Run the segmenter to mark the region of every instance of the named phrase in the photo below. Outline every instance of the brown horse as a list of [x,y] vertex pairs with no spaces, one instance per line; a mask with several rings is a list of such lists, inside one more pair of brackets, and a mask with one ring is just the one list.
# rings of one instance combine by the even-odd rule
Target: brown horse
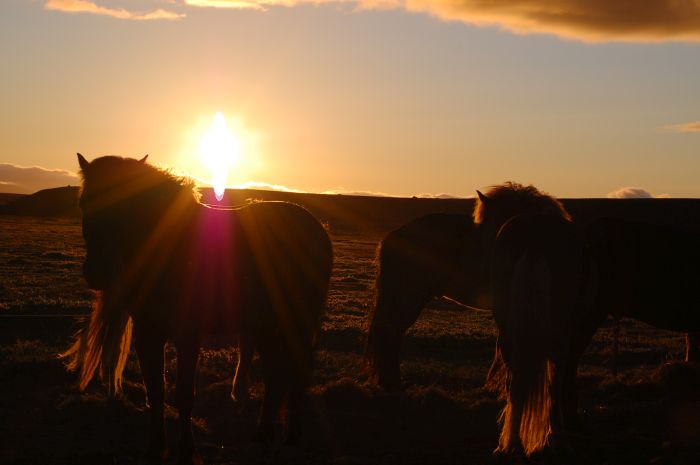
[[66,353],[71,368],[80,370],[80,388],[84,388],[98,370],[118,392],[129,348],[132,329],[151,412],[151,433],[147,456],[162,460],[166,452],[164,424],[164,343],[172,340],[177,350],[176,404],[181,428],[178,463],[187,464],[201,462],[194,446],[190,419],[194,398],[194,378],[202,336],[209,334],[242,335],[248,352],[254,346],[262,361],[265,390],[257,437],[266,444],[274,440],[274,422],[285,399],[288,407],[288,441],[299,441],[303,398],[312,373],[313,347],[327,293],[332,264],[332,245],[322,225],[302,207],[282,202],[261,202],[234,209],[213,209],[198,202],[191,183],[138,160],[108,156],[90,162],[78,154],[83,180],[80,204],[83,214],[83,233],[87,248],[84,275],[89,287],[99,292],[89,324],[78,334],[75,343]]
[[499,330],[498,347],[506,370],[503,385],[506,403],[501,415],[501,435],[496,453],[524,453],[529,456],[549,445],[556,447],[563,445],[565,383],[570,372],[575,373],[577,361],[571,359],[573,335],[589,307],[583,299],[588,281],[589,266],[583,236],[570,220],[561,216],[525,214],[511,218],[499,229],[493,249],[492,270],[493,313]]
[[[490,250],[499,226],[513,216],[523,213],[541,213],[567,217],[568,213],[558,201],[530,186],[508,182],[493,187],[485,194],[479,193],[473,216],[450,214],[434,214],[416,219],[391,232],[383,239],[378,248],[379,268],[375,285],[376,290],[375,301],[370,317],[365,353],[365,359],[370,378],[384,389],[395,390],[401,387],[400,364],[400,352],[405,333],[413,325],[428,302],[436,298],[445,297],[473,308],[490,309],[490,280],[485,252]],[[488,221],[484,222],[488,213]]]

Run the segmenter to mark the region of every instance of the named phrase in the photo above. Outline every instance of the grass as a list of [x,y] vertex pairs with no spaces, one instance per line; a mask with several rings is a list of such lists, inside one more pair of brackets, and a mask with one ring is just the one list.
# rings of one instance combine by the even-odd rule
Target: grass
[[[302,451],[294,456],[266,457],[268,462],[310,464],[490,464],[490,453],[496,445],[499,401],[482,387],[495,344],[495,329],[489,312],[470,312],[445,302],[432,303],[406,337],[402,370],[407,389],[401,395],[385,395],[364,382],[361,357],[365,324],[372,303],[376,245],[381,235],[338,233],[333,235],[336,259],[327,312],[323,320],[313,385],[310,391],[305,441]],[[92,296],[79,277],[84,250],[77,221],[0,217],[0,440],[0,464],[131,464],[144,446],[148,420],[138,365],[132,355],[126,370],[125,395],[120,399],[110,399],[99,382],[93,382],[85,394],[77,391],[75,374],[67,373],[55,355],[66,348],[76,324],[73,314],[87,314]],[[630,320],[622,320],[619,376],[611,376],[612,326],[601,327],[583,359],[579,379],[580,405],[585,428],[573,441],[578,451],[571,464],[697,464],[700,456],[700,368],[680,363],[684,344],[680,334],[657,330]],[[208,464],[258,464],[261,458],[249,446],[263,390],[258,360],[253,361],[250,411],[241,413],[228,396],[237,354],[235,349],[210,340],[201,353],[195,418],[197,442]],[[170,440],[176,440],[174,400],[174,352],[169,347],[166,373]]]

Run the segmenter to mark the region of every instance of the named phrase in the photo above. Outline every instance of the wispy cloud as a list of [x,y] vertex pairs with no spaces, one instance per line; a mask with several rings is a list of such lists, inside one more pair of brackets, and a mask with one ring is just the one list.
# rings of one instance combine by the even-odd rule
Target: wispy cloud
[[185,4],[192,6],[206,8],[235,9],[250,9],[263,10],[267,4],[261,1],[229,0],[185,0]]
[[671,196],[668,194],[663,194],[655,195],[648,191],[642,188],[636,187],[623,187],[607,194],[606,198],[668,198]]
[[32,193],[45,188],[51,188],[69,185],[80,185],[80,180],[76,173],[65,170],[53,170],[35,166],[31,167],[27,167],[4,163],[0,163],[0,192],[13,193]]
[[[276,6],[291,7],[302,4],[348,3],[356,5],[358,9],[401,9],[418,13],[424,13],[449,21],[460,21],[468,24],[485,27],[495,27],[518,34],[547,34],[587,42],[627,41],[631,42],[700,41],[700,2],[693,0],[488,0],[481,0],[169,0],[168,3],[192,7],[236,10],[251,9],[263,11]],[[138,12],[122,8],[114,8],[101,5],[91,0],[46,0],[45,9],[76,13],[89,13],[133,20],[182,19],[184,14],[161,9],[147,12]]]
[[178,13],[162,9],[145,12],[138,12],[129,10],[122,8],[113,8],[101,6],[94,2],[89,0],[49,0],[44,5],[44,9],[69,13],[86,13],[107,16],[119,19],[143,21],[154,20],[176,20],[184,18],[185,14]]
[[204,8],[211,8],[239,10],[246,9],[265,11],[270,7],[278,6],[291,7],[303,4],[345,3],[361,4],[358,0],[184,0],[184,3],[189,6]]
[[684,133],[700,132],[700,121],[694,121],[690,122],[681,124],[673,125],[666,126],[664,129],[671,132]]
[[302,193],[306,191],[304,191],[292,188],[282,185],[273,184],[262,182],[251,181],[243,183],[234,186],[234,188],[239,189],[267,190],[276,191],[296,193]]
[[356,3],[360,9],[401,9],[429,14],[448,21],[460,21],[477,26],[496,27],[519,34],[548,34],[587,42],[628,41],[656,42],[663,41],[700,41],[700,2],[687,0],[591,0],[379,0],[184,0],[188,6],[239,9],[249,8],[263,10],[275,5],[292,6],[299,4],[344,3]]

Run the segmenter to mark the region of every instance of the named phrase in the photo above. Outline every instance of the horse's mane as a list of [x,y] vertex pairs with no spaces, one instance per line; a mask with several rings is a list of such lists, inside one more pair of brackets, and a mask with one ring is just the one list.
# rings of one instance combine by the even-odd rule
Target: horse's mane
[[[493,186],[485,193],[489,204],[496,203],[502,207],[515,212],[550,213],[571,220],[570,216],[560,201],[546,193],[541,191],[532,185],[525,186],[514,182],[508,181],[502,184]],[[485,205],[481,198],[477,198],[473,213],[474,223],[479,224],[483,222],[488,205]]]
[[[197,189],[195,183],[191,178],[174,174],[171,169],[158,167],[139,160],[117,156],[104,156],[95,159],[89,164],[90,177],[98,179],[110,184],[120,184],[119,188],[124,188],[129,196],[152,196],[156,198],[174,198],[184,193],[190,193],[195,201],[199,201],[201,195]],[[81,169],[80,173],[84,180],[86,174]]]

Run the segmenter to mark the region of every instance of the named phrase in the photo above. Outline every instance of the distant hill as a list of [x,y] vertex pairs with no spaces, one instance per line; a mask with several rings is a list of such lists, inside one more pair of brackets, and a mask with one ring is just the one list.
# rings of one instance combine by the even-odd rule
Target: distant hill
[[78,207],[78,196],[79,188],[74,186],[62,187],[42,190],[30,195],[22,195],[0,206],[0,214],[4,214],[26,216],[40,216],[73,217],[80,218],[80,211]]
[[[395,228],[415,218],[432,213],[448,213],[471,215],[475,199],[456,199],[373,197],[368,196],[315,194],[246,189],[229,189],[221,202],[216,201],[211,189],[202,189],[202,202],[213,205],[230,206],[242,205],[253,200],[272,200],[293,202],[303,206],[335,231],[360,231],[382,233]],[[585,222],[605,216],[633,219],[700,230],[700,199],[562,199],[565,205],[575,219]],[[62,187],[39,191],[31,195],[19,195],[0,207],[0,214],[31,216],[54,216],[80,218],[80,211],[77,204],[79,187]]]
[[0,193],[0,206],[3,205],[7,204],[17,199],[26,195],[27,194],[7,193]]

